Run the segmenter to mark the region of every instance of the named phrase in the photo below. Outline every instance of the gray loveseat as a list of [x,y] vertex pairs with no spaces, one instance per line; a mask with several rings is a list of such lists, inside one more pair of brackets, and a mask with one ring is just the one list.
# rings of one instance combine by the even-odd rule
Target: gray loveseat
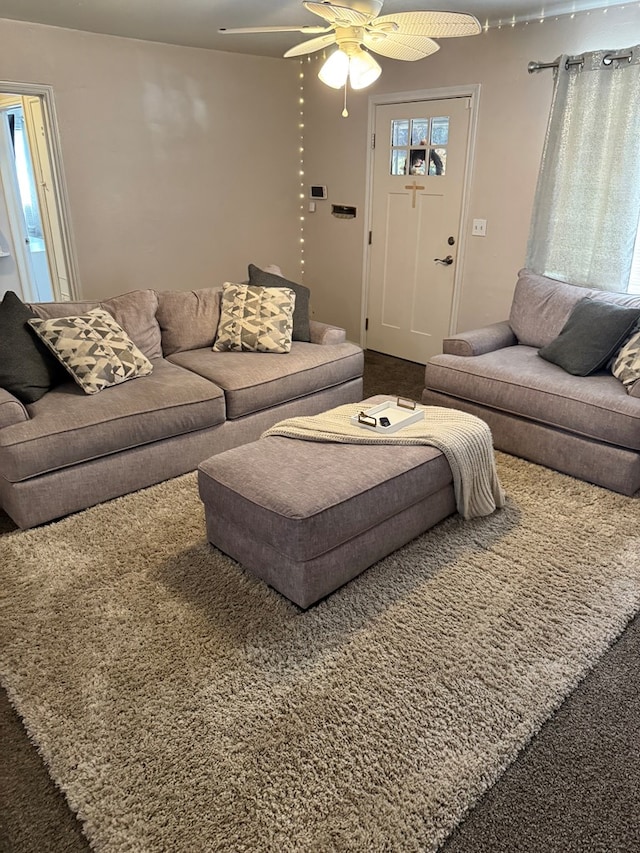
[[136,291],[104,301],[31,305],[41,318],[75,315],[101,306],[111,313],[153,365],[153,372],[88,396],[72,380],[54,387],[39,400],[27,405],[0,387],[0,508],[24,529],[193,470],[207,457],[254,439],[279,420],[296,415],[307,415],[362,398],[363,353],[360,347],[347,341],[343,329],[311,321],[311,342],[294,341],[290,353],[212,352],[220,308],[219,289],[188,292]]
[[628,390],[605,368],[592,375],[576,376],[539,356],[538,351],[556,338],[576,305],[586,296],[631,307],[640,307],[640,297],[593,290],[568,284],[522,270],[519,275],[508,320],[448,338],[443,343],[443,354],[431,358],[425,369],[424,403],[456,408],[477,415],[490,425],[496,448],[582,479],[628,495],[640,490],[640,380]]

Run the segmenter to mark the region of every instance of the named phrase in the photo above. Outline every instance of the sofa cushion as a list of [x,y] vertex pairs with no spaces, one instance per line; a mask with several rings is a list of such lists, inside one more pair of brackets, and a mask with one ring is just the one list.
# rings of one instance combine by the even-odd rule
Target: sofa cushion
[[291,350],[286,356],[268,353],[230,352],[215,352],[205,349],[173,354],[169,359],[172,363],[178,364],[212,381],[225,390],[227,418],[234,419],[332,387],[361,376],[363,369],[363,352],[358,346],[349,342],[333,345],[319,345],[294,341]]
[[559,334],[576,304],[585,297],[590,297],[595,300],[631,307],[640,307],[640,296],[600,291],[562,282],[524,269],[519,272],[510,312],[509,323],[520,344],[533,347],[544,347],[556,338]]
[[101,307],[101,303],[96,301],[84,300],[85,301],[65,302],[28,303],[30,308],[34,311],[35,316],[45,319],[77,315],[86,313],[91,310]]
[[177,352],[213,346],[219,322],[221,288],[208,288],[199,290],[183,291],[161,291],[157,292],[158,302],[157,318],[161,331],[163,353],[165,357]]
[[556,364],[569,373],[578,376],[586,376],[602,368],[617,351],[636,323],[640,314],[640,308],[626,307],[585,297],[577,303],[557,338],[539,350],[539,355],[544,359]]
[[38,401],[26,407],[32,419],[0,430],[0,468],[5,479],[17,482],[49,472],[168,438],[208,428],[225,422],[224,394],[220,388],[198,376],[160,359],[153,362],[153,373],[136,381],[115,386],[100,394],[87,396],[71,381],[55,388]]
[[45,319],[81,314],[96,308],[101,308],[109,312],[148,359],[156,359],[162,357],[161,333],[156,317],[158,299],[155,291],[148,289],[133,291],[98,302],[94,301],[43,303],[31,303],[30,307],[34,310],[38,317]]
[[220,319],[213,350],[216,351],[288,353],[291,349],[293,325],[292,320],[295,302],[295,293],[289,288],[260,287],[243,284],[227,283],[223,287]]
[[28,323],[86,394],[94,394],[114,385],[151,373],[153,368],[151,363],[130,339],[121,327],[106,310],[98,308],[81,315],[50,319],[32,318]]
[[293,341],[310,342],[309,311],[310,290],[305,286],[288,280],[280,275],[259,268],[251,263],[248,268],[249,276],[249,284],[256,286],[269,287],[285,287],[294,291],[296,299],[293,320]]
[[602,373],[577,379],[556,365],[539,358],[536,348],[518,345],[482,355],[469,357],[441,355],[431,358],[425,369],[425,385],[430,390],[535,421],[592,439],[635,450],[640,450],[640,406],[625,391],[624,386],[610,374]]
[[156,318],[158,300],[156,292],[150,289],[132,291],[100,302],[100,307],[109,312],[123,328],[134,342],[149,359],[162,358],[161,334],[159,325]]
[[24,403],[34,402],[44,395],[51,387],[68,378],[65,371],[43,343],[28,326],[28,321],[36,316],[32,309],[25,305],[13,291],[7,291],[0,305],[0,387],[8,391]]
[[509,323],[519,343],[530,347],[543,347],[556,338],[574,307],[579,301],[591,292],[589,289],[568,284],[535,274],[527,270],[521,270],[518,276],[509,316]]

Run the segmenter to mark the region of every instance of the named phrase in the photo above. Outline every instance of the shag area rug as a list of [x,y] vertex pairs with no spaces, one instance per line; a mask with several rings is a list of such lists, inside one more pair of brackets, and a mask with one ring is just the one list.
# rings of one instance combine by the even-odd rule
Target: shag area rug
[[0,538],[0,676],[28,731],[95,849],[111,853],[228,851],[313,852],[434,851],[477,798],[489,787],[640,608],[640,534],[635,501],[498,453],[499,472],[508,497],[506,506],[489,517],[465,521],[455,515],[382,561],[305,613],[207,544],[195,475],[188,475],[87,511],[44,528]]

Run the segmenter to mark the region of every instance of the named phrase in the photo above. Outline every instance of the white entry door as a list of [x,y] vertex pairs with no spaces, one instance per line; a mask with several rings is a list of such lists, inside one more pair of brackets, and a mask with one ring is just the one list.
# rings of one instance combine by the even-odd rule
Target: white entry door
[[442,351],[442,339],[449,334],[453,301],[456,257],[458,248],[470,121],[470,97],[376,106],[370,256],[366,346],[370,349],[420,363]]

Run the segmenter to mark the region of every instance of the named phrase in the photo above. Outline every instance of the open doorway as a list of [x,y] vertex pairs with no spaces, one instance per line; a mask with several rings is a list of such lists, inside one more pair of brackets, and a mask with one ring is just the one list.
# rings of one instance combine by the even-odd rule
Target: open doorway
[[75,265],[72,251],[65,191],[62,176],[58,137],[54,120],[52,94],[47,87],[37,88],[27,84],[0,83],[0,253],[0,293],[12,289],[25,301],[67,301],[76,297]]

